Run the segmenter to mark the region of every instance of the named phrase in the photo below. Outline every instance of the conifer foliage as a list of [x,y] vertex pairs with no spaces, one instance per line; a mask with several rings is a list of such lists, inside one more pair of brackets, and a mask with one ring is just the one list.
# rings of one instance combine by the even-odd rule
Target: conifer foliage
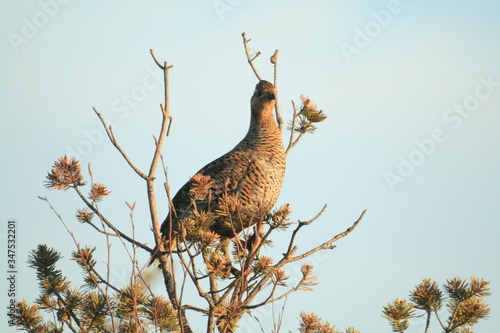
[[[206,332],[234,332],[243,316],[255,309],[285,299],[296,291],[312,291],[317,282],[313,266],[305,263],[298,269],[289,269],[287,265],[304,259],[320,251],[334,249],[336,242],[351,233],[360,222],[365,212],[346,230],[309,249],[299,249],[296,243],[301,231],[320,217],[327,205],[309,221],[291,220],[291,205],[284,204],[269,212],[262,212],[256,224],[240,232],[235,219],[245,219],[237,198],[221,196],[218,209],[209,211],[195,206],[190,215],[182,219],[176,234],[176,242],[166,242],[161,233],[157,204],[171,204],[166,165],[170,160],[161,154],[172,122],[170,106],[169,73],[173,66],[160,62],[151,49],[151,56],[164,75],[165,101],[160,106],[162,120],[159,134],[154,137],[154,152],[147,172],[140,169],[121,147],[112,127],[107,124],[103,115],[94,107],[94,112],[101,122],[109,140],[136,175],[146,183],[148,208],[151,216],[150,226],[141,226],[153,229],[154,247],[122,231],[98,205],[113,193],[105,184],[94,182],[93,171],[88,166],[88,177],[84,176],[79,161],[73,157],[63,156],[55,162],[46,179],[45,186],[52,190],[74,191],[85,207],[76,209],[76,220],[93,229],[107,244],[108,258],[96,258],[96,245],[82,246],[70,226],[46,197],[41,197],[53,211],[74,242],[75,248],[70,257],[81,271],[82,282],[78,285],[70,281],[58,267],[64,254],[47,244],[41,244],[30,253],[29,264],[37,273],[40,295],[34,302],[19,301],[12,319],[18,328],[30,332],[193,332],[192,320],[206,320]],[[308,133],[313,133],[326,116],[309,98],[301,97],[301,106],[294,108],[286,154]],[[113,242],[121,243],[132,264],[130,282],[126,285],[114,285],[110,279],[110,247]],[[189,192],[193,204],[210,199],[212,180],[205,175],[195,175],[192,179],[193,188]],[[137,261],[137,251],[146,251],[161,273],[165,287],[163,296],[152,292],[150,275],[159,271]],[[224,216],[235,232],[235,237],[223,239],[209,228],[210,224]],[[243,34],[244,50],[253,73],[262,82],[254,62],[260,54],[249,47],[250,40]],[[279,256],[272,257],[265,252],[273,243],[271,238],[275,235],[288,242]],[[281,134],[283,127],[276,88],[274,115]],[[274,70],[274,88],[278,83],[278,50],[270,57]],[[155,181],[162,178],[165,182],[162,200],[155,187]],[[126,202],[132,218],[136,204]],[[194,290],[200,296],[195,300],[191,299]],[[163,178],[156,172],[159,168],[164,172]],[[137,227],[132,219],[132,231]],[[96,264],[108,261],[106,266]]]
[[[472,326],[476,324],[480,319],[484,319],[488,317],[490,313],[489,306],[485,303],[484,298],[490,295],[490,282],[486,281],[482,278],[473,276],[469,279],[464,279],[457,277],[448,279],[441,289],[433,279],[425,278],[410,292],[409,301],[396,299],[383,307],[383,317],[387,319],[391,325],[394,332],[405,332],[410,326],[409,319],[422,317],[422,311],[426,320],[425,329],[425,333],[429,332],[432,315],[434,315],[442,329],[446,333],[472,333]],[[440,313],[445,305],[448,311],[448,317],[445,321]]]
[[[112,222],[98,206],[112,193],[106,185],[94,182],[92,168],[88,167],[89,178],[84,177],[79,161],[72,157],[63,156],[56,161],[46,177],[45,186],[52,190],[74,191],[85,207],[76,209],[76,220],[94,230],[107,244],[108,258],[97,258],[95,245],[81,246],[81,241],[46,197],[41,197],[53,211],[74,242],[75,248],[70,257],[81,273],[82,281],[79,285],[72,283],[58,267],[64,254],[47,244],[41,244],[29,253],[28,266],[35,270],[40,295],[32,302],[20,300],[13,313],[9,313],[10,319],[20,329],[32,333],[89,332],[193,332],[193,313],[206,322],[206,332],[236,332],[245,313],[251,316],[253,310],[288,298],[294,292],[311,291],[318,282],[312,265],[303,262],[299,270],[288,264],[301,261],[320,251],[335,249],[337,241],[345,237],[357,227],[364,215],[365,211],[344,231],[309,249],[298,249],[297,240],[303,229],[312,225],[323,213],[327,205],[310,220],[292,220],[291,204],[284,204],[268,212],[262,212],[255,224],[244,223],[245,216],[237,198],[221,195],[217,210],[198,208],[196,203],[210,201],[213,181],[210,176],[198,174],[191,177],[192,186],[189,192],[193,212],[181,219],[174,241],[167,242],[161,230],[156,204],[171,204],[166,164],[169,160],[162,155],[162,149],[169,132],[172,120],[168,74],[173,67],[166,62],[160,63],[151,49],[153,60],[164,75],[165,101],[160,106],[162,119],[160,133],[154,137],[154,151],[147,173],[138,168],[120,145],[112,129],[98,110],[93,108],[111,142],[131,169],[146,183],[148,208],[151,218],[149,228],[153,229],[154,247],[125,233]],[[409,300],[396,299],[383,307],[383,317],[388,320],[394,332],[405,332],[410,326],[410,321],[422,315],[426,320],[425,333],[429,330],[431,317],[435,316],[444,332],[453,333],[471,333],[471,327],[481,319],[489,317],[490,309],[483,299],[490,294],[488,281],[473,276],[468,280],[457,278],[449,279],[441,289],[432,279],[425,279],[410,293]],[[310,98],[301,96],[299,107],[292,100],[293,114],[288,127],[290,133],[285,155],[308,133],[314,133],[320,123],[328,117]],[[114,285],[109,278],[111,242],[120,242],[132,265],[130,281],[127,285]],[[342,331],[312,313],[302,312],[299,317],[299,333],[360,333],[352,326]],[[210,228],[214,221],[226,220],[234,232],[234,238],[222,238]],[[250,40],[243,34],[243,45],[248,62],[258,80],[262,80],[253,62],[261,55],[249,47]],[[160,270],[164,285],[164,294],[153,293],[150,276]],[[266,252],[273,243],[274,236],[287,240],[279,256],[273,256]],[[163,170],[164,188],[163,199],[157,199],[155,180],[162,178],[156,172],[161,165]],[[139,264],[136,251],[145,251],[159,268],[148,269],[147,261]],[[278,83],[278,50],[270,58],[274,68],[274,88]],[[275,116],[280,132],[284,129],[276,92]],[[281,317],[271,330],[276,333],[280,331]],[[132,218],[136,204],[126,202]],[[449,317],[445,320],[438,314],[446,307]],[[103,266],[96,264],[107,260],[107,273]],[[239,225],[254,225],[242,231]],[[199,295],[196,300],[190,298],[195,294]],[[133,230],[137,227],[132,219]]]

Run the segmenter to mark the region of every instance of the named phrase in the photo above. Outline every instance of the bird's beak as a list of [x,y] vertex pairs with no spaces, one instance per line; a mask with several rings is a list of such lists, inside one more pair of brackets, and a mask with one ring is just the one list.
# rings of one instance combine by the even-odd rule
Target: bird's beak
[[266,95],[267,99],[271,100],[275,100],[276,98],[275,94],[270,93]]

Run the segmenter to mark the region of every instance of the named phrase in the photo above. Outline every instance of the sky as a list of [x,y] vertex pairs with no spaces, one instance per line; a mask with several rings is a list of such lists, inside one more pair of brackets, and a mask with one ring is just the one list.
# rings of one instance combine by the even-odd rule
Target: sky
[[[300,311],[314,312],[342,330],[351,325],[363,332],[390,332],[390,325],[381,317],[382,306],[395,298],[404,298],[422,278],[432,278],[442,285],[448,278],[480,276],[491,282],[491,317],[476,324],[476,332],[494,332],[500,325],[500,241],[498,205],[500,197],[500,42],[500,1],[398,1],[245,1],[241,0],[177,1],[75,1],[68,0],[0,1],[0,85],[1,135],[0,211],[1,273],[8,278],[7,259],[8,221],[16,220],[16,296],[33,301],[37,295],[36,273],[25,265],[30,250],[43,243],[58,249],[64,257],[59,266],[74,284],[82,283],[76,264],[69,259],[75,246],[70,235],[46,203],[36,196],[47,197],[82,245],[97,245],[101,268],[105,269],[106,241],[74,218],[75,210],[84,207],[73,191],[48,191],[42,184],[54,161],[65,154],[78,157],[87,180],[89,163],[96,182],[104,183],[113,193],[99,205],[106,215],[125,231],[132,233],[130,213],[125,202],[138,204],[133,216],[136,239],[153,244],[144,185],[108,141],[92,108],[96,107],[112,126],[120,143],[140,169],[147,170],[161,119],[159,105],[164,100],[160,74],[148,51],[153,48],[157,57],[174,66],[170,72],[172,128],[163,151],[173,192],[202,166],[231,149],[246,134],[249,118],[249,101],[257,80],[245,60],[241,36],[245,31],[254,49],[263,52],[255,63],[263,77],[272,81],[272,67],[268,60],[276,48],[279,52],[279,98],[284,119],[291,120],[291,100],[298,102],[301,94],[308,96],[329,116],[313,135],[307,135],[288,155],[286,176],[278,204],[291,203],[294,220],[309,220],[327,203],[327,211],[300,235],[299,250],[304,251],[347,229],[366,208],[366,215],[356,230],[337,243],[337,248],[310,258],[319,283],[312,292],[300,291],[289,296],[284,307],[282,332],[297,331]],[[127,284],[130,265],[120,242],[112,245],[111,278],[114,284]],[[282,303],[255,313],[268,333],[273,329],[273,314],[282,313]],[[274,237],[276,259],[287,245],[290,234],[280,233]],[[243,318],[241,332],[257,331],[255,319]],[[6,307],[9,301],[5,284],[1,284],[0,305]],[[409,332],[423,332],[423,321],[415,319]],[[159,215],[167,215],[166,198],[159,196]],[[1,320],[1,332],[15,332]],[[288,271],[292,279],[297,276],[298,265]],[[434,321],[430,332],[442,332]],[[147,261],[147,255],[140,253],[140,260]]]

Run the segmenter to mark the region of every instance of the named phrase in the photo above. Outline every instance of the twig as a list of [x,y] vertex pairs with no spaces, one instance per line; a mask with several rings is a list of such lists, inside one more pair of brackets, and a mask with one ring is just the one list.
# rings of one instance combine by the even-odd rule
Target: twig
[[[39,199],[46,201],[50,208],[56,215],[72,238],[76,246],[79,253],[82,253],[79,242],[77,240],[73,232],[70,230],[62,217],[52,205],[49,200],[45,197],[38,196]],[[111,313],[111,317],[113,317],[113,313],[110,301],[108,296],[97,284],[96,286],[105,299],[108,309]],[[75,321],[80,329],[82,329],[81,323],[74,313],[70,311],[70,315]],[[57,291],[56,294],[65,307],[68,307],[60,294]],[[86,269],[89,270],[91,269],[85,262]]]
[[109,139],[111,142],[124,158],[132,169],[142,178],[145,179],[148,177],[134,165],[127,155],[123,150],[116,140],[111,126],[108,126],[102,116],[94,106],[93,109],[96,114],[100,120],[107,134]]
[[200,283],[199,284],[199,279],[197,276],[195,263],[194,258],[189,252],[189,249],[188,251],[188,255],[190,259],[191,270],[182,253],[182,251],[178,251],[178,256],[181,263],[185,271],[187,271],[187,272],[196,288],[197,288],[198,294],[202,297],[207,300],[208,303],[213,305],[213,301],[211,297],[204,291]]
[[289,257],[292,255],[292,251],[295,252],[294,247],[295,249],[294,244],[296,236],[299,231],[304,225],[308,225],[312,223],[316,220],[323,214],[327,207],[327,204],[325,204],[319,213],[314,217],[310,220],[304,222],[299,220],[298,225],[292,234],[287,251],[284,255],[285,258]]
[[[155,251],[143,243],[138,242],[132,238],[122,232],[118,229],[108,220],[89,202],[81,192],[79,188],[75,186],[76,187],[73,187],[81,199],[99,218],[120,237],[135,245],[136,245],[151,253]],[[113,234],[109,234],[110,236],[114,236]]]
[[189,305],[183,305],[183,308],[187,310],[192,310],[206,315],[210,312],[208,310],[200,308],[195,306]]
[[275,113],[278,126],[281,132],[283,131],[283,127],[284,123],[281,114],[279,106],[278,89],[278,50],[275,50],[275,53],[271,56],[270,60],[273,65],[274,69],[274,79],[273,83],[276,90],[275,109]]
[[[110,281],[111,267],[111,249],[110,238],[109,234],[106,230],[106,226],[102,219],[100,219],[102,227],[105,232],[106,243],[107,247],[107,261],[106,265],[107,269],[106,272],[107,276],[106,277],[106,281]],[[114,317],[113,312],[109,304],[108,304],[111,320],[111,325],[114,332],[116,330],[116,326]],[[88,165],[88,169],[91,182],[91,189],[94,185],[93,174],[90,163]],[[104,296],[106,300],[109,300],[109,285],[105,283],[105,292]],[[97,209],[95,210],[99,211],[96,200],[91,203]],[[100,213],[98,216],[102,216]],[[111,127],[110,130],[111,132]],[[80,251],[79,247],[78,248]]]
[[159,62],[154,53],[153,49],[150,49],[150,53],[153,59],[157,65],[164,73],[164,77],[165,97],[165,104],[164,104],[168,109],[167,111],[169,111],[169,84],[168,75],[168,70],[174,67],[173,65],[168,65],[166,61],[162,64]]
[[164,70],[165,68],[157,59],[154,53],[153,49],[150,49],[150,53],[153,59],[157,65],[161,70]]
[[298,115],[297,109],[293,100],[291,101],[293,108],[293,113],[292,122],[290,130],[291,131],[288,145],[286,150],[285,151],[285,155],[288,155],[289,151],[297,144],[304,135],[306,133],[305,131],[301,131],[298,137],[294,140],[294,135],[296,131],[295,128],[296,123]]
[[441,319],[439,315],[437,310],[434,311],[434,312],[437,318],[439,323],[442,328],[442,329],[446,331],[447,328],[446,328]]
[[[138,276],[144,283],[145,281],[142,275],[141,271],[138,266],[136,258],[137,250],[135,245],[132,245],[132,256],[122,239],[122,244],[123,244],[128,254],[132,264],[131,277],[130,276],[131,283],[131,287],[134,286],[134,289],[138,285],[137,280]],[[144,325],[140,319],[138,311],[137,303],[141,303],[137,296],[136,292],[132,293],[133,311],[134,317],[137,323]],[[130,210],[130,219],[132,230],[132,238],[135,239],[135,226],[133,213],[135,208],[135,201],[132,205],[127,202],[126,203]],[[148,289],[152,295],[152,291],[148,288]],[[132,291],[136,291],[134,290],[130,289]],[[143,284],[146,285],[146,283]]]
[[258,323],[260,327],[260,329],[262,333],[265,333],[265,331],[261,322],[259,318],[251,314],[251,312],[248,314],[255,319]]
[[[332,243],[344,237],[355,229],[355,228],[359,223],[367,210],[364,210],[356,222],[349,228],[344,232],[337,235],[328,241],[305,253],[301,255],[293,257],[293,254],[297,251],[297,246],[294,246],[293,243],[295,236],[302,226],[311,224],[323,213],[326,208],[326,204],[321,211],[312,219],[308,221],[304,222],[299,222],[299,226],[295,229],[289,244],[287,252],[283,254],[283,258],[275,265],[273,267],[273,271],[275,271],[287,264],[304,258],[311,255],[316,252],[322,249],[326,249],[330,248]],[[267,283],[267,281],[271,278],[273,274],[269,273],[259,281],[252,291],[249,291],[246,299],[244,303],[247,307],[251,302]]]
[[294,141],[295,127],[298,114],[297,113],[297,109],[293,100],[291,100],[292,105],[293,109],[293,113],[291,126],[290,131],[290,136],[288,145],[285,151],[285,155],[287,155],[290,150],[294,145],[293,143]]
[[101,229],[93,223],[90,221],[85,221],[85,223],[89,224],[91,226],[98,232],[104,234],[108,234],[110,236],[114,237],[118,237],[121,235],[117,234],[113,234],[108,232]]
[[282,295],[275,298],[271,298],[272,295],[262,302],[257,304],[246,306],[244,308],[249,310],[257,308],[268,304],[273,303],[287,297],[287,296],[296,291],[300,289],[303,283],[306,279],[307,277],[303,276],[296,286],[290,289]]
[[171,121],[170,110],[170,94],[168,72],[173,66],[169,66],[166,60],[162,65],[157,59],[152,48],[150,52],[155,62],[159,68],[163,70],[164,74],[165,101],[163,105],[160,104],[162,115],[162,120],[160,133],[157,140],[156,147],[147,177],[146,176],[148,201],[156,246],[155,252],[157,250],[162,253],[159,257],[160,266],[169,298],[172,305],[178,312],[178,318],[181,332],[187,333],[191,333],[192,331],[185,315],[185,310],[182,306],[177,296],[174,274],[170,271],[173,269],[173,263],[169,263],[168,254],[165,254],[161,233],[161,228],[157,213],[154,183],[156,171],[161,155],[161,150],[169,129]]
[[281,313],[279,316],[278,320],[278,324],[277,327],[274,332],[277,333],[280,331],[283,320],[284,314],[287,298],[285,298],[285,300],[282,306]]
[[334,237],[328,241],[300,255],[291,258],[290,257],[288,262],[291,262],[299,260],[308,257],[318,251],[324,249],[333,249],[332,244],[338,240],[345,237],[346,236],[354,230],[360,222],[364,216],[366,212],[366,209],[365,209],[351,227],[350,227],[343,232],[338,234]]
[[245,32],[243,32],[242,35],[245,52],[247,59],[248,62],[259,81],[262,80],[261,77],[258,72],[253,63],[253,62],[261,53],[260,51],[256,53],[252,56],[250,54],[250,50],[248,47],[248,43],[252,40],[250,39],[246,39]]

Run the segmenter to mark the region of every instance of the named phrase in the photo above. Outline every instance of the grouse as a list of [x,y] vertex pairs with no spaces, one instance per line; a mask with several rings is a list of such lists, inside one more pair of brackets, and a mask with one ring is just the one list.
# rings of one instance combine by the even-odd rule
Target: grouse
[[192,192],[194,187],[193,178],[180,188],[172,200],[169,213],[161,227],[162,235],[171,249],[180,230],[179,225],[195,212],[220,212],[223,204],[232,201],[236,206],[236,213],[232,216],[221,214],[214,214],[215,218],[209,224],[208,229],[216,234],[223,240],[235,237],[238,233],[259,221],[270,211],[277,201],[283,182],[285,171],[285,154],[280,131],[274,118],[273,113],[276,96],[276,89],[270,82],[263,80],[257,84],[251,100],[251,117],[250,124],[247,134],[232,150],[201,168],[197,173],[210,179],[210,188],[206,197],[202,198],[194,198]]

